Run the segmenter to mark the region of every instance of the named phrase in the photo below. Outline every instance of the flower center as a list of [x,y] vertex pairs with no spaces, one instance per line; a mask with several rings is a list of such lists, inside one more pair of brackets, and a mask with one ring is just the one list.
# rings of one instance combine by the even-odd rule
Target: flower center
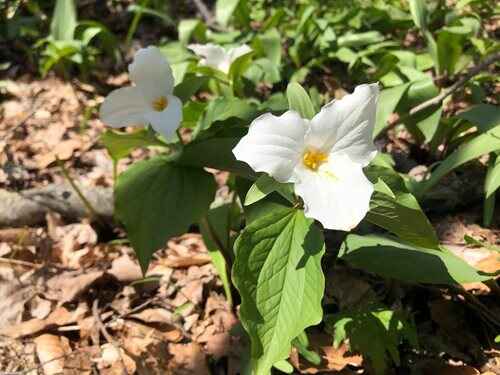
[[320,151],[312,149],[309,149],[304,152],[302,159],[304,165],[308,168],[313,171],[317,171],[320,166],[328,160],[328,155]]
[[168,101],[166,97],[165,96],[161,96],[159,97],[153,101],[152,106],[154,110],[160,112],[164,110],[168,105]]

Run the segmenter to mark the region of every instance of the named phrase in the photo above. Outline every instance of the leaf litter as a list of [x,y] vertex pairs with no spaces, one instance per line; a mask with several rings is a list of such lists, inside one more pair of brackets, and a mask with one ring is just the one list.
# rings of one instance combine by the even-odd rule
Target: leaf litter
[[[1,228],[0,236],[0,371],[30,370],[34,373],[120,373],[183,374],[239,373],[248,347],[235,311],[228,306],[220,280],[199,234],[189,233],[169,241],[163,250],[156,253],[144,280],[132,249],[124,242],[108,242],[102,228],[85,219],[71,222],[55,213],[48,213],[45,225],[35,228]],[[43,80],[29,82],[29,78],[6,82],[10,98],[2,103],[0,127],[0,189],[21,190],[66,182],[55,160],[60,159],[76,181],[86,186],[109,187],[113,185],[113,164],[97,138],[104,128],[97,118],[96,109],[102,99],[96,92],[50,77]],[[372,303],[380,303],[396,311],[411,311],[420,340],[417,348],[402,345],[400,368],[419,369],[425,374],[483,374],[500,373],[499,352],[492,348],[484,350],[484,331],[491,328],[478,311],[480,307],[464,293],[470,293],[499,317],[498,291],[493,284],[463,285],[464,291],[407,285],[393,281],[386,283],[374,276],[355,270],[340,262],[329,269],[324,313],[336,313],[329,306],[341,306],[342,311],[362,311]],[[441,242],[470,264],[488,273],[499,270],[498,255],[486,247],[472,246],[464,241],[465,234],[491,245],[499,245],[499,232],[472,224],[478,220],[459,215],[436,219]],[[308,331],[311,347],[321,358],[320,365],[310,363],[294,348],[290,360],[299,373],[331,373],[344,374],[365,373],[370,367],[369,360],[350,350],[349,337],[338,346],[317,327]],[[137,150],[118,164],[119,173],[131,162],[150,156],[153,150]],[[227,177],[226,173],[214,172],[223,192]],[[123,237],[119,229],[113,228],[112,238]],[[92,307],[95,300],[99,301],[95,315]],[[109,338],[98,327],[101,321]],[[91,108],[90,115],[84,113],[84,107]]]

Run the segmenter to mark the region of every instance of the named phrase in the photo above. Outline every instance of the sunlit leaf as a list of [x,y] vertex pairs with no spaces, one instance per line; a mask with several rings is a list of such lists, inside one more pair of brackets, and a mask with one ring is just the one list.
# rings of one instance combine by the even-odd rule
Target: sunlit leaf
[[268,374],[275,363],[287,358],[290,352],[292,342],[306,327],[317,324],[321,321],[322,315],[321,301],[324,290],[324,278],[321,268],[321,258],[324,252],[324,244],[322,235],[312,220],[304,218],[303,211],[285,208],[255,220],[243,230],[235,244],[236,256],[233,272],[233,280],[240,293],[242,300],[240,315],[242,323],[251,338],[251,355],[254,373],[259,374]]

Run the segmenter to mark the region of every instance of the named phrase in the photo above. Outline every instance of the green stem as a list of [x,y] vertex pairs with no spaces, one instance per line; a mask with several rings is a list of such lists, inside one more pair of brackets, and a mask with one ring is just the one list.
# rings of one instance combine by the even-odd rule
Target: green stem
[[56,160],[65,178],[70,184],[81,200],[84,205],[87,209],[92,219],[100,220],[100,218],[97,212],[88,200],[84,195],[81,190],[74,181],[74,180],[70,175],[63,162],[56,156]]

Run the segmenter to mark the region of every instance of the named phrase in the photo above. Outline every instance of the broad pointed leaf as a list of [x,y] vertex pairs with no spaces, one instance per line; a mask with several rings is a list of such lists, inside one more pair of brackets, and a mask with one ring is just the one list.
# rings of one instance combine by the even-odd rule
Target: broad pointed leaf
[[190,225],[199,221],[206,213],[214,197],[216,185],[212,176],[202,169],[176,166],[172,164],[163,156],[136,163],[119,176],[115,192],[116,202],[116,214],[127,230],[128,237],[136,252],[144,273],[154,252],[165,245],[166,241],[172,237],[184,233]]
[[254,372],[258,375],[268,375],[274,364],[288,357],[292,342],[306,327],[317,324],[321,321],[322,315],[321,301],[324,291],[324,278],[321,268],[321,258],[324,252],[324,241],[321,233],[312,220],[305,218],[303,211],[285,208],[277,210],[252,222],[241,234],[235,245],[236,257],[233,272],[233,280],[240,293],[242,300],[240,314],[242,322],[251,339],[251,354]]

